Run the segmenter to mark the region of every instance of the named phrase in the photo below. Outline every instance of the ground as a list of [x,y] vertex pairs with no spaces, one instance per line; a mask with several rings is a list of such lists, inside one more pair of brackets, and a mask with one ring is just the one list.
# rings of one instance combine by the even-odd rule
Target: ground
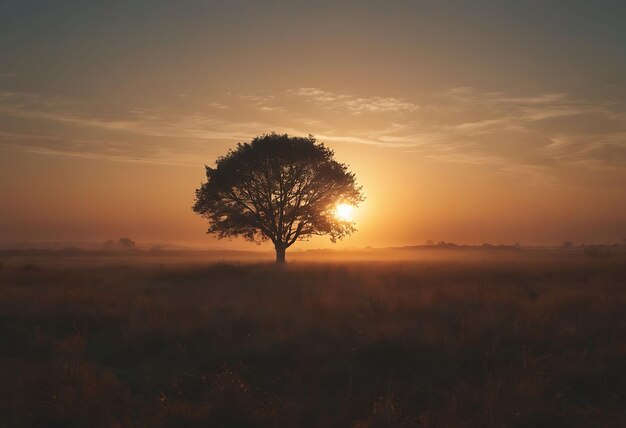
[[449,257],[394,261],[294,261],[284,268],[261,262],[218,262],[193,258],[157,256],[3,256],[0,264],[0,427],[153,427],[186,426],[249,427],[396,427],[626,426],[626,260],[623,255],[601,257],[555,254],[526,255],[522,253],[504,256],[481,253],[468,257]]

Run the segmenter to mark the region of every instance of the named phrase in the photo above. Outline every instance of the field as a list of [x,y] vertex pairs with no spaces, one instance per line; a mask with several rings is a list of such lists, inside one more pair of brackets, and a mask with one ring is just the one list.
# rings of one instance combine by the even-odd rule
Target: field
[[528,427],[626,426],[626,258],[555,254],[493,256],[482,254],[464,258],[434,257],[419,260],[326,262],[298,260],[281,269],[261,262],[219,262],[180,257],[3,257],[0,264],[0,427],[159,427],[182,426],[241,427]]

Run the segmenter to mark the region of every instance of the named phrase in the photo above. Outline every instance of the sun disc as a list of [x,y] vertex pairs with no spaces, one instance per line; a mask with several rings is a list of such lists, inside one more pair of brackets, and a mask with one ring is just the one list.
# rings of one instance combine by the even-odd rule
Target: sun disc
[[354,207],[351,205],[345,203],[341,203],[336,206],[335,213],[336,218],[343,221],[353,221],[353,213]]

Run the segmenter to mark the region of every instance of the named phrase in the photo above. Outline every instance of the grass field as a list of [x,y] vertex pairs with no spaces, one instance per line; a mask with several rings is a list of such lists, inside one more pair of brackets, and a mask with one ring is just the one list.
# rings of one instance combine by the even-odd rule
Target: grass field
[[0,264],[0,427],[158,427],[181,426],[234,427],[519,427],[626,426],[626,257],[554,256],[476,257],[472,259],[329,263],[297,261],[281,269],[262,263],[205,263],[195,260],[100,258],[4,258]]

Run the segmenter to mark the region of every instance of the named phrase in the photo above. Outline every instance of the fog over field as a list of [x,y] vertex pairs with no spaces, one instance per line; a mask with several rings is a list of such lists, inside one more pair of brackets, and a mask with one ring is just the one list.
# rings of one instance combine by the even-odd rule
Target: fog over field
[[400,261],[362,260],[338,261],[298,259],[280,268],[268,261],[219,262],[198,254],[160,255],[3,255],[0,261],[0,377],[4,386],[0,393],[0,426],[104,426],[143,427],[198,426],[255,427],[378,426],[382,427],[449,426],[619,426],[626,424],[626,259],[623,254],[593,256],[544,250],[539,256],[528,251],[457,251]]

